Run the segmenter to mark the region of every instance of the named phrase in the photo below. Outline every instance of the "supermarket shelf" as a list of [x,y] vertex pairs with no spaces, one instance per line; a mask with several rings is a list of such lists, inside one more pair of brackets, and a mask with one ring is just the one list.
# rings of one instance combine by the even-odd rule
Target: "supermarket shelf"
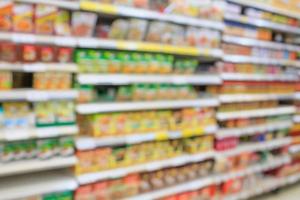
[[214,152],[204,152],[199,154],[187,155],[179,156],[174,158],[158,161],[127,167],[116,169],[109,170],[81,175],[77,177],[79,184],[87,184],[102,180],[122,177],[132,173],[134,173],[146,171],[154,171],[160,169],[162,169],[168,167],[173,167],[183,165],[188,163],[199,162],[204,160],[211,159],[214,157]]
[[4,200],[19,199],[34,195],[45,194],[54,192],[67,191],[76,189],[78,185],[75,178],[70,174],[64,171],[57,171],[52,172],[45,172],[36,174],[32,174],[17,176],[13,178],[9,177],[5,178],[1,178],[0,183],[0,200]]
[[32,102],[41,101],[46,101],[54,99],[73,99],[77,98],[78,94],[79,93],[75,90],[44,90],[24,89],[11,89],[13,90],[0,91],[0,101],[20,100],[24,100]]
[[213,107],[219,105],[218,99],[214,98],[201,98],[203,99],[187,100],[171,100],[167,101],[167,100],[163,101],[135,102],[127,102],[105,103],[95,103],[81,104],[77,105],[77,112],[81,114],[90,114],[104,112],[128,111],[144,110],[159,109],[179,108],[190,107]]
[[267,41],[260,40],[243,37],[227,35],[223,35],[223,38],[222,38],[224,42],[230,43],[247,46],[254,46],[266,48],[281,50],[296,51],[300,51],[300,46],[293,45],[289,44],[275,42]]
[[280,158],[277,158],[266,163],[262,164],[258,164],[254,166],[252,166],[244,170],[219,175],[215,175],[202,178],[192,181],[186,183],[178,184],[174,186],[159,190],[146,193],[142,194],[132,197],[126,198],[126,200],[141,200],[139,199],[148,200],[157,199],[171,195],[172,195],[184,192],[196,190],[212,184],[220,183],[220,182],[228,180],[232,178],[245,176],[245,175],[259,172],[264,171],[275,168],[284,164],[288,161],[288,157],[284,157]]
[[300,61],[294,60],[283,59],[267,58],[263,58],[250,56],[234,55],[224,55],[223,60],[228,62],[239,63],[251,63],[256,64],[275,65],[283,65],[287,66],[300,67]]
[[145,133],[123,136],[122,138],[121,136],[117,137],[97,138],[87,137],[89,138],[77,138],[76,141],[76,148],[80,150],[85,150],[94,149],[98,147],[111,146],[126,144],[134,144],[146,142],[151,141],[156,141],[168,139],[175,139],[202,135],[215,133],[219,127],[215,126],[210,126],[203,129],[204,128],[188,129],[181,131],[163,131],[151,133]]
[[251,166],[243,170],[240,170],[240,171],[223,174],[217,177],[215,182],[218,183],[219,183],[223,182],[227,180],[239,178],[245,176],[252,174],[269,170],[276,168],[285,164],[289,163],[291,160],[289,156],[282,156],[278,158],[271,159],[265,163],[262,163]]
[[223,55],[222,49],[202,48],[184,46],[180,46],[166,45],[154,43],[142,42],[138,42],[124,41],[103,39],[78,37],[51,36],[31,34],[17,33],[12,33],[0,32],[0,40],[7,40],[16,43],[51,44],[51,45],[66,46],[88,48],[102,48],[122,50],[154,52],[174,54],[183,55],[193,56],[210,57],[221,58]]
[[49,1],[41,0],[15,0],[13,1],[24,3],[42,4],[52,5],[58,7],[70,10],[78,10],[80,9],[80,5],[79,5],[78,1],[66,0],[53,0]]
[[294,12],[289,10],[277,8],[273,6],[266,3],[261,3],[257,1],[239,0],[228,0],[231,2],[246,6],[247,6],[259,9],[274,13],[287,16],[288,17],[300,19],[300,17],[299,13]]
[[276,30],[289,33],[296,34],[300,34],[300,28],[287,25],[273,22],[261,19],[257,19],[242,15],[229,13],[225,13],[224,18],[225,16],[225,20],[233,21],[241,23],[255,26],[260,27]]
[[23,174],[27,173],[32,172],[44,171],[54,169],[65,168],[70,167],[75,165],[78,159],[74,156],[70,157],[66,157],[54,158],[47,160],[31,160],[19,161],[10,163],[0,164],[0,177],[8,176],[12,175]]
[[223,94],[219,96],[219,98],[221,103],[225,103],[242,102],[260,101],[271,100],[282,100],[293,99],[293,94]]
[[281,106],[281,107],[262,109],[250,110],[246,110],[230,112],[218,112],[217,115],[217,119],[221,121],[232,119],[241,118],[258,117],[267,116],[282,115],[293,114],[296,110],[297,109],[293,106]]
[[221,76],[223,80],[232,81],[298,81],[298,76],[294,74],[285,74],[281,75],[271,74],[252,74],[234,73],[222,73]]
[[260,187],[250,188],[252,189],[246,188],[248,189],[244,191],[237,194],[231,195],[223,199],[226,200],[241,200],[246,199],[270,192],[281,187],[287,186],[291,184],[293,184],[299,181],[300,179],[300,174],[293,174],[295,175],[290,175],[286,177],[275,178],[271,178],[264,183],[259,185],[261,186]]
[[267,150],[279,148],[290,144],[291,142],[291,138],[287,137],[285,138],[276,139],[269,141],[261,142],[251,143],[253,144],[240,145],[233,149],[226,150],[224,151],[220,151],[216,153],[216,158],[221,157],[225,157],[237,155],[246,152],[255,152],[265,150]]
[[293,144],[295,145],[291,145],[289,148],[289,152],[292,153],[298,153],[300,150],[300,144]]
[[154,11],[136,8],[109,4],[98,3],[85,0],[80,2],[80,7],[81,9],[87,11],[91,11],[105,14],[121,16],[128,17],[133,17],[154,20],[165,21],[179,24],[195,26],[211,28],[221,30],[225,29],[224,28],[224,24],[220,21],[207,20],[205,19],[191,17],[172,14],[167,14],[161,13]]
[[102,85],[102,84],[107,85],[107,84],[118,85],[122,84],[143,83],[162,83],[185,84],[195,84],[199,85],[206,84],[204,85],[215,84],[221,84],[222,80],[221,79],[218,75],[135,75],[119,74],[115,75],[107,74],[79,74],[77,77],[78,82],[81,84]]
[[286,121],[276,122],[263,124],[261,125],[256,125],[239,128],[231,128],[221,129],[218,131],[217,132],[216,137],[220,139],[228,137],[239,137],[245,135],[249,135],[264,132],[278,130],[285,129],[290,127],[294,124],[291,121],[287,120]]
[[77,65],[72,63],[36,63],[32,64],[26,63],[27,64],[13,63],[2,63],[4,62],[0,63],[0,70],[20,71],[25,72],[41,72],[52,71],[71,72],[77,72]]
[[34,138],[45,138],[56,137],[60,136],[73,135],[77,134],[79,130],[78,129],[77,125],[68,125],[64,126],[55,126],[39,128],[25,129],[20,128],[12,129],[0,129],[0,140],[11,141],[20,140],[24,140]]
[[300,115],[296,115],[293,117],[293,121],[296,123],[300,123]]

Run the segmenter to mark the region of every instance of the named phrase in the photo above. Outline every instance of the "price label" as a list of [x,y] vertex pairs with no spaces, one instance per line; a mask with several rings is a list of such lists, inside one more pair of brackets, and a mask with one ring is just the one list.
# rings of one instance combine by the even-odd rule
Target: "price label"
[[168,133],[166,132],[159,132],[155,134],[155,139],[159,141],[166,140],[169,138],[168,135]]
[[184,138],[185,137],[190,137],[198,135],[202,135],[204,132],[203,128],[197,127],[199,128],[187,129],[183,130],[182,134]]
[[88,1],[82,1],[80,4],[81,9],[91,11],[96,11],[109,14],[117,14],[118,12],[118,10],[116,6],[108,4],[99,3]]
[[140,50],[138,46],[139,46],[138,43],[132,42],[119,42],[121,41],[117,42],[117,45],[116,45],[118,49],[122,49],[135,50]]

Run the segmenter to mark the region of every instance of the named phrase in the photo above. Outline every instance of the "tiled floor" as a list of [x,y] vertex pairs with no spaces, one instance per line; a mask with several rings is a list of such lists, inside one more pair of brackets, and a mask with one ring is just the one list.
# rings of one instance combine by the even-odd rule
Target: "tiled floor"
[[272,193],[265,195],[250,199],[253,200],[300,200],[300,183],[299,183],[292,186],[283,188],[284,189],[279,190],[279,192],[273,193]]

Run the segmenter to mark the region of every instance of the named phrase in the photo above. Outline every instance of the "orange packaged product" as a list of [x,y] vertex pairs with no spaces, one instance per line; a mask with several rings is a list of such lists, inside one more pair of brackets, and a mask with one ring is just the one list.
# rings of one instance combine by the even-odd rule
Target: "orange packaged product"
[[56,18],[57,11],[58,11],[56,7],[54,6],[42,4],[37,4],[35,8],[35,32],[39,34],[45,34],[49,35],[54,34],[54,26]]
[[110,156],[112,152],[112,149],[110,148],[100,148],[95,150],[94,153],[95,159],[94,157],[96,171],[100,171],[102,170],[109,169],[111,167],[110,164]]
[[86,185],[82,186],[78,186],[80,187],[76,189],[75,193],[74,200],[89,200],[94,199],[94,197],[92,185]]
[[93,190],[92,194],[93,193],[96,200],[107,200],[111,199],[109,197],[109,188],[108,188],[109,186],[108,181],[102,181],[104,182],[95,183],[93,186]]
[[138,194],[139,190],[140,178],[139,174],[133,174],[126,176],[123,180],[125,185],[127,185],[126,196],[133,196]]
[[24,32],[29,33],[33,32],[34,28],[34,22],[33,24],[34,14],[34,6],[30,4],[16,3],[15,2],[13,9],[13,30],[17,32]]
[[94,151],[90,150],[91,151],[78,151],[76,154],[76,156],[78,160],[78,162],[76,166],[76,174],[82,174],[91,172],[95,171],[94,161],[95,155]]
[[2,0],[0,3],[0,30],[3,31],[10,31],[12,28],[12,23],[13,7],[13,3],[9,0]]

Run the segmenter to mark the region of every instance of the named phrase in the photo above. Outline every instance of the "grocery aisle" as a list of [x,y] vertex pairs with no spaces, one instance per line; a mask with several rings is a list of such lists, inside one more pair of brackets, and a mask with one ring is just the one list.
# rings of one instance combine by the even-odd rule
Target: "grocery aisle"
[[99,199],[154,200],[176,200],[205,199],[240,200],[267,193],[274,189],[294,184],[300,180],[300,69],[300,8],[296,0],[283,1],[273,0],[264,1],[234,0],[65,0],[0,0],[0,200],[16,199],[67,200]]

